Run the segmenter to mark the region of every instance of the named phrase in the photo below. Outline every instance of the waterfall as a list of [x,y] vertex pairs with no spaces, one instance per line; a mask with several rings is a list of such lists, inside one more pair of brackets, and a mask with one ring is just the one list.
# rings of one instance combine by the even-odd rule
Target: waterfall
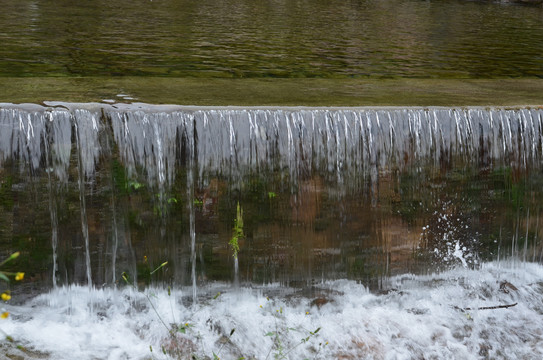
[[[538,108],[390,108],[198,108],[174,106],[78,104],[52,104],[48,106],[4,104],[0,106],[0,173],[8,171],[21,179],[22,187],[29,179],[37,190],[46,179],[46,194],[35,194],[47,200],[50,221],[51,267],[52,284],[56,286],[62,269],[66,274],[61,283],[79,282],[83,280],[73,266],[84,268],[86,282],[92,286],[94,277],[115,283],[119,278],[114,274],[129,270],[137,278],[137,262],[155,250],[148,242],[163,241],[165,231],[169,231],[183,257],[183,238],[188,239],[186,260],[193,299],[197,298],[198,269],[203,267],[205,250],[226,255],[226,245],[218,245],[220,237],[229,237],[231,219],[220,220],[213,230],[207,224],[217,218],[217,196],[229,193],[232,199],[248,192],[256,181],[266,181],[269,200],[259,211],[274,212],[272,194],[281,193],[281,204],[291,201],[291,206],[305,206],[299,214],[318,210],[323,200],[318,195],[316,203],[299,199],[305,188],[318,193],[325,186],[330,201],[353,198],[367,199],[373,216],[383,216],[376,226],[387,228],[387,216],[379,214],[383,193],[389,186],[402,198],[406,193],[398,188],[401,174],[413,174],[423,181],[427,174],[436,174],[434,198],[440,196],[439,172],[479,170],[483,174],[503,171],[507,182],[541,170],[543,157],[543,110]],[[278,266],[307,267],[295,270],[312,278],[313,260],[304,265],[283,250],[297,248],[290,236],[307,236],[302,232],[276,237],[273,257],[265,245],[255,245],[268,229],[253,235],[242,250],[241,259],[233,268],[256,279],[260,273],[274,274]],[[539,225],[539,208],[526,211],[517,206],[514,221],[515,234],[511,238],[511,256],[539,258],[539,237],[529,232]],[[319,256],[340,257],[341,269],[351,269],[350,252],[354,242],[310,250]],[[465,236],[466,220],[449,218],[449,226],[455,234],[445,232],[442,221],[432,234],[423,231],[421,242],[430,252],[429,236]],[[72,210],[73,183],[77,183],[80,218],[79,231],[75,233],[67,218]],[[390,259],[390,240],[379,240],[387,253],[372,266],[381,266],[385,275],[395,271]],[[309,242],[320,241],[315,216],[301,215],[301,223],[316,229]],[[113,239],[111,260],[101,258],[104,239]],[[450,200],[438,200],[443,212],[462,210]],[[97,201],[103,197],[110,203],[113,216],[104,216],[105,211]],[[462,241],[434,251],[453,254]],[[161,263],[170,256],[161,249],[154,254],[155,262]],[[313,270],[321,275],[326,267],[339,266],[323,259],[323,264]],[[340,228],[350,215],[342,206],[338,218]],[[243,250],[252,252],[255,262],[247,266]],[[232,212],[233,204],[223,201],[222,213]],[[73,264],[69,257],[84,256],[84,264]],[[297,281],[297,276],[287,273],[285,282]],[[199,238],[200,232],[218,234]],[[117,253],[120,249],[128,249],[129,254]],[[430,215],[424,216],[423,221],[433,221]],[[407,229],[393,236],[405,236]],[[478,244],[466,250],[478,251]],[[283,215],[293,210],[283,207]],[[259,224],[250,220],[254,230]],[[182,259],[176,266],[185,266]]]
[[541,355],[541,349],[535,349],[542,322],[530,321],[540,315],[543,242],[540,223],[543,194],[543,110],[539,108],[500,109],[496,108],[203,108],[141,105],[58,104],[44,106],[0,104],[0,252],[20,250],[27,282],[37,288],[24,306],[3,305],[12,316],[2,322],[4,331],[57,358],[145,358],[162,351],[167,355],[186,354],[265,358],[287,348],[292,358],[322,355],[327,358],[375,356],[450,357]]
[[[198,179],[205,179],[205,175],[216,174],[239,177],[248,171],[277,167],[288,170],[288,175],[294,182],[309,172],[317,170],[339,180],[354,175],[371,175],[376,170],[403,168],[409,163],[426,160],[437,162],[456,155],[468,162],[497,166],[510,165],[520,168],[537,167],[541,164],[542,109],[465,109],[304,109],[199,109],[176,107],[127,107],[119,109],[112,106],[95,104],[92,113],[87,110],[77,109],[70,111],[52,107],[4,105],[0,109],[2,131],[0,135],[0,164],[10,158],[16,158],[33,169],[39,169],[43,151],[41,134],[46,134],[57,148],[49,150],[56,156],[54,169],[57,178],[65,180],[68,163],[66,120],[68,115],[73,126],[80,126],[82,170],[87,178],[92,176],[98,161],[100,145],[97,139],[98,126],[103,126],[105,131],[112,131],[120,156],[130,176],[138,172],[137,167],[143,167],[148,184],[163,191],[172,183],[176,166],[177,136],[187,132],[190,123],[187,119],[194,119],[194,133],[199,137],[194,140]],[[45,127],[46,121],[56,128]]]

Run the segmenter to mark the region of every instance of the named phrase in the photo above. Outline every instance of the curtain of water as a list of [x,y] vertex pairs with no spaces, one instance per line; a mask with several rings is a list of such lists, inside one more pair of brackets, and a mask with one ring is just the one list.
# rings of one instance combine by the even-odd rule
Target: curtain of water
[[194,188],[195,184],[194,179],[195,149],[195,142],[196,136],[194,128],[194,119],[191,117],[184,117],[184,125],[185,129],[183,133],[186,139],[187,155],[187,179],[186,183],[187,189],[187,201],[189,216],[190,253],[191,273],[192,295],[193,304],[197,302],[197,285],[196,262],[196,231],[195,227]]
[[51,238],[52,254],[53,258],[52,263],[52,279],[53,287],[57,287],[57,276],[58,266],[57,262],[58,232],[58,223],[57,210],[56,197],[53,192],[52,176],[51,175],[52,170],[50,162],[50,152],[48,146],[48,142],[45,138],[44,140],[46,155],[46,161],[48,186],[49,208],[51,224]]
[[[244,189],[247,178],[253,174],[275,174],[295,206],[303,204],[298,197],[305,181],[317,174],[326,185],[332,198],[344,198],[367,191],[373,207],[377,207],[385,181],[393,174],[399,174],[406,169],[422,175],[428,166],[437,172],[454,167],[467,168],[472,165],[483,170],[507,168],[514,178],[518,173],[540,171],[542,164],[543,110],[539,109],[335,109],[250,109],[118,108],[103,106],[99,109],[78,109],[70,110],[36,107],[28,108],[14,105],[0,108],[0,169],[8,162],[14,162],[22,173],[27,168],[38,179],[42,170],[46,172],[48,205],[51,225],[52,267],[53,286],[57,284],[58,270],[59,216],[62,187],[68,183],[70,166],[76,167],[79,194],[81,222],[80,226],[85,248],[86,281],[91,286],[95,269],[91,269],[94,253],[95,233],[112,231],[111,261],[112,283],[116,282],[117,267],[132,263],[132,268],[137,268],[133,260],[125,260],[122,265],[117,260],[119,245],[124,244],[128,258],[143,257],[133,253],[130,244],[134,242],[129,223],[135,221],[129,213],[117,219],[118,202],[112,189],[116,186],[116,179],[108,180],[108,189],[96,189],[96,195],[88,194],[96,186],[103,164],[99,163],[100,156],[105,156],[100,139],[102,135],[113,140],[111,156],[121,163],[126,179],[138,179],[153,196],[154,211],[162,215],[165,223],[172,220],[166,212],[173,207],[167,202],[180,177],[184,179],[187,218],[178,221],[190,241],[190,283],[193,300],[197,297],[197,253],[198,210],[195,205],[198,196],[208,196],[195,189],[208,187],[211,181],[226,179],[231,189]],[[538,249],[539,209],[524,210],[517,196],[515,228],[510,253],[512,257],[519,255],[524,259],[541,257],[542,251]],[[89,230],[87,198],[108,192],[112,210],[111,230]],[[337,218],[348,218],[348,210],[341,205],[337,210]],[[133,192],[129,201],[147,201],[145,195]],[[152,229],[146,229],[139,242],[155,235]],[[70,164],[71,145],[76,145],[75,164]],[[389,254],[383,262],[387,274],[391,269]],[[235,274],[239,272],[240,263],[234,262]],[[391,247],[385,240],[380,240],[385,247]],[[139,270],[133,270],[136,279]]]
[[92,285],[91,264],[90,257],[89,235],[88,228],[88,222],[86,210],[85,187],[85,176],[82,157],[81,142],[81,135],[76,127],[77,160],[78,168],[79,169],[78,178],[80,207],[81,215],[81,219],[82,235],[84,240],[85,250],[85,259],[87,283],[90,288]]

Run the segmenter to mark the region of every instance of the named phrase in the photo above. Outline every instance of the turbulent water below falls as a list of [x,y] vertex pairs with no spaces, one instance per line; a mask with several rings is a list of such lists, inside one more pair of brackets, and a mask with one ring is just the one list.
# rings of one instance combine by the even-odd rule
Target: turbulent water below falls
[[26,272],[23,284],[10,284],[12,299],[2,307],[12,315],[0,323],[0,328],[17,341],[0,345],[4,358],[107,359],[197,358],[296,359],[538,358],[543,356],[542,285],[543,229],[543,110],[539,108],[391,108],[197,108],[170,106],[49,103],[45,106],[0,104],[0,250],[4,256],[19,250],[22,256],[8,270]]
[[[213,358],[214,353],[222,359],[402,359],[537,359],[543,357],[543,266],[531,263],[486,263],[477,270],[459,268],[432,275],[420,276],[406,274],[390,278],[389,292],[373,293],[357,282],[341,280],[318,283],[309,291],[293,290],[278,297],[277,285],[231,290],[228,285],[218,283],[205,287],[197,304],[191,304],[191,289],[175,289],[169,294],[166,288],[150,288],[137,293],[133,288],[93,290],[78,286],[62,287],[36,297],[22,306],[5,306],[13,315],[2,323],[2,329],[31,351],[3,347],[4,359],[19,355],[25,358],[78,359],[156,359],[178,358],[189,359],[194,354],[198,359]],[[168,331],[169,326],[177,330],[172,336]]]

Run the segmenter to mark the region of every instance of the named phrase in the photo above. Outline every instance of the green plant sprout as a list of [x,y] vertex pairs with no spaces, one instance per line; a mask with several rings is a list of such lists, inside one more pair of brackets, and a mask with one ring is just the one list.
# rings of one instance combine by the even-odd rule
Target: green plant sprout
[[[276,360],[287,359],[289,354],[300,345],[308,343],[312,338],[317,337],[319,332],[321,329],[320,327],[313,331],[307,330],[300,326],[296,328],[286,326],[285,328],[279,328],[277,319],[282,316],[284,308],[280,307],[274,311],[269,306],[267,310],[274,318],[275,326],[275,330],[267,332],[264,336],[273,337],[273,344],[268,353],[265,359],[268,360],[274,349],[273,358]],[[287,337],[289,332],[305,332],[307,335],[294,345],[289,348],[285,348],[283,339]],[[319,343],[319,348],[314,357],[316,359],[324,346],[328,345],[328,342],[323,343]],[[269,296],[265,300],[270,301]],[[259,308],[263,309],[262,304]],[[307,311],[305,315],[309,315]]]
[[213,354],[214,360],[220,360],[219,355],[222,349],[226,343],[230,341],[231,338],[235,331],[235,328],[233,328],[230,332],[230,333],[227,339],[223,343],[217,352],[218,353],[213,352]]
[[[24,272],[19,272],[15,273],[3,271],[0,271],[0,280],[2,280],[6,282],[10,282],[9,277],[9,276],[13,276],[16,281],[18,281],[23,280],[24,276]],[[0,263],[0,267],[19,257],[20,256],[20,252],[15,252],[2,262]]]
[[194,205],[198,207],[202,207],[203,205],[203,200],[197,199],[199,198],[194,198],[193,203]]
[[167,265],[168,263],[168,261],[164,262],[152,271],[151,270],[150,275],[152,275],[160,269]]
[[[144,295],[147,299],[153,310],[157,316],[160,321],[171,335],[173,335],[173,330],[169,327],[168,327],[158,311],[155,306],[151,299],[147,293],[143,292]],[[128,274],[124,271],[121,276],[127,285],[132,286],[137,292],[138,290],[135,284],[130,282],[128,278]],[[166,261],[150,272],[150,275],[154,274],[157,271],[167,265],[168,262]]]
[[[173,305],[170,298],[170,306],[172,313],[173,323],[168,326],[162,315],[159,312],[152,300],[150,295],[144,292],[142,292],[162,325],[167,331],[171,341],[175,344],[178,344],[179,340],[176,336],[177,333],[183,334],[187,334],[194,325],[189,322],[185,322],[181,324],[176,323],[173,309]],[[163,345],[161,345],[161,351],[164,355],[168,355],[177,357],[180,359],[185,359],[186,353],[177,353],[181,350],[174,350],[168,349]],[[122,272],[122,278],[128,286],[130,286],[139,292],[135,284],[130,281],[127,272]],[[167,265],[168,261],[162,263],[153,270],[148,273],[152,275]],[[153,346],[151,344],[149,348],[152,358],[155,359]],[[214,359],[219,359],[219,355],[222,347],[218,350],[217,354],[213,353]],[[168,286],[167,291],[168,296],[171,296],[172,292],[170,286]],[[191,352],[190,357],[192,359],[199,359],[196,355]],[[213,298],[215,301],[221,294],[219,291]],[[227,341],[229,341],[235,331],[233,328]],[[144,262],[147,262],[147,256],[144,256]],[[195,335],[198,339],[199,335]]]
[[[283,360],[289,358],[294,350],[301,346],[311,346],[311,359],[318,359],[321,352],[329,343],[321,341],[317,344],[311,344],[311,340],[319,336],[320,328],[310,331],[300,325],[291,328],[288,324],[281,325],[280,323],[285,321],[284,311],[283,307],[274,307],[269,297],[265,298],[269,303],[265,309],[262,305],[258,307],[272,315],[275,323],[275,329],[263,335],[272,338],[272,344],[265,359]],[[195,325],[189,320],[178,324],[173,316],[174,312],[170,302],[173,320],[169,327],[151,299],[152,295],[142,292],[161,323],[167,331],[169,336],[169,343],[160,345],[160,351],[165,355],[180,359],[190,358],[195,360],[204,359],[221,360],[220,356],[226,345],[232,342],[233,335],[237,332],[235,328],[231,329],[228,335],[221,336],[220,346],[212,351],[210,357],[203,348],[199,350],[195,347],[184,348],[186,340],[193,344],[192,340],[201,341],[201,334],[194,329]],[[236,224],[243,225],[241,209],[238,204]],[[167,260],[151,271],[150,276],[165,267],[168,263]],[[135,285],[129,281],[127,274],[123,272],[122,277],[124,281],[138,291]],[[294,332],[304,336],[296,343],[291,342]],[[156,353],[152,346],[149,347],[151,358],[155,358]],[[211,299],[215,300],[220,297],[222,293],[218,292]],[[168,286],[167,291],[168,296],[172,295],[171,287]],[[238,236],[244,236],[241,227]],[[236,360],[243,360],[247,357],[241,356]],[[202,309],[200,307],[193,315]],[[183,337],[178,336],[183,333]]]
[[239,240],[244,237],[243,226],[243,212],[240,206],[239,201],[237,204],[237,211],[236,218],[234,224],[233,234],[231,240],[230,238],[229,244],[232,248],[234,258],[238,258],[238,253],[240,249],[239,246]]
[[132,181],[128,181],[127,186],[129,189],[136,190],[136,191],[141,188],[145,186],[144,185],[134,180],[130,180]]

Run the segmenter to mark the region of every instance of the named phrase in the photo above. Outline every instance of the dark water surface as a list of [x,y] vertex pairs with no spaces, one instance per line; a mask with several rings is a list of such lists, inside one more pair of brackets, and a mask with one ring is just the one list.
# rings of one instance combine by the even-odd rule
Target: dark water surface
[[271,77],[294,78],[385,78],[389,77],[458,78],[542,77],[543,70],[543,7],[484,2],[457,1],[371,0],[362,1],[322,0],[305,1],[283,0],[257,1],[248,0],[202,1],[175,0],[133,1],[124,0],[108,1],[35,0],[21,1],[5,0],[0,13],[0,77],[95,76],[231,77],[238,78]]

